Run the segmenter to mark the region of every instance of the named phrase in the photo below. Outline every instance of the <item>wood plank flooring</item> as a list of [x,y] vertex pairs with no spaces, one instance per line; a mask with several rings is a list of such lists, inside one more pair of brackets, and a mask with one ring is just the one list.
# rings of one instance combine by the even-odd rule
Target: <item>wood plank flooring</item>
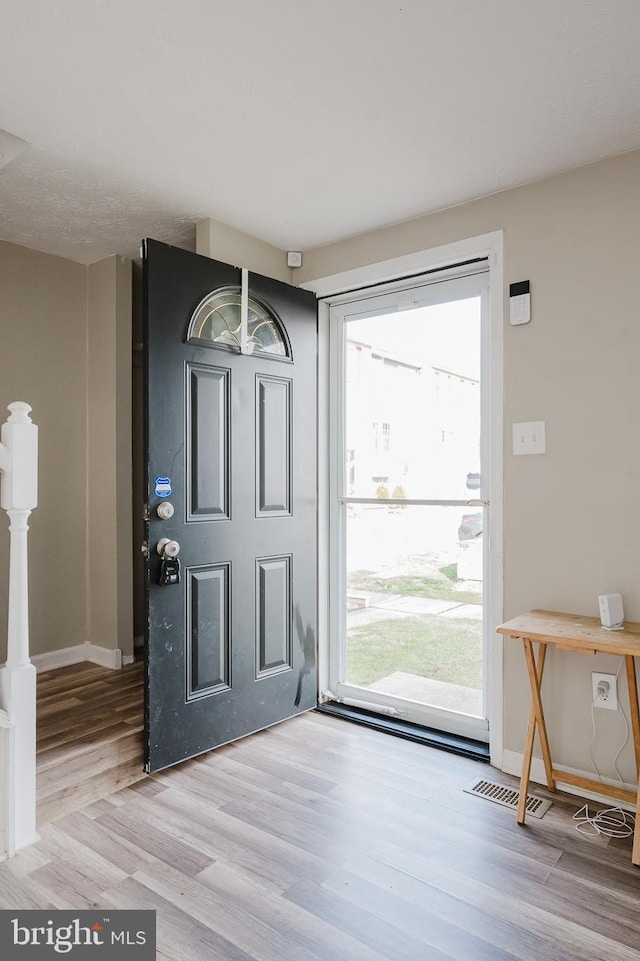
[[133,785],[42,828],[41,842],[0,866],[0,908],[153,908],[157,910],[158,958],[171,961],[495,961],[637,961],[640,950],[640,871],[631,865],[631,842],[580,837],[571,819],[581,802],[559,792],[544,819],[519,827],[512,811],[462,792],[478,774],[516,783],[485,766],[312,712]]
[[143,777],[143,665],[140,661],[116,672],[87,662],[39,674],[37,680],[37,820],[38,828]]

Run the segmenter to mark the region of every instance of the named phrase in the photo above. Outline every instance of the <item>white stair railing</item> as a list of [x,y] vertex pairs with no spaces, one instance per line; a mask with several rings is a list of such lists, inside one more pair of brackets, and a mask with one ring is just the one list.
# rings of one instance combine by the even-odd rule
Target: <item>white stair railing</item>
[[27,538],[29,514],[37,504],[37,471],[38,429],[29,416],[30,406],[22,401],[9,404],[10,416],[2,427],[0,438],[0,506],[8,513],[10,537],[7,659],[0,671],[0,736],[3,742],[0,752],[1,775],[6,788],[0,801],[0,842],[5,847],[0,852],[0,857],[7,857],[37,840],[36,822],[36,671],[29,658],[28,573]]

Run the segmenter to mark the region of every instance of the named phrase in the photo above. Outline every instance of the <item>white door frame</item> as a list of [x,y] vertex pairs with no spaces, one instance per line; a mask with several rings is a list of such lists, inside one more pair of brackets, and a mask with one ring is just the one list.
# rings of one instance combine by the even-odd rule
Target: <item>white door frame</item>
[[489,672],[485,682],[489,698],[489,727],[491,764],[502,767],[503,739],[503,640],[494,630],[503,620],[503,415],[504,371],[503,328],[504,322],[504,286],[503,231],[496,231],[464,240],[334,274],[302,285],[314,291],[319,300],[318,417],[318,488],[319,504],[318,573],[319,688],[321,692],[328,688],[329,599],[331,595],[330,506],[336,494],[331,488],[330,467],[330,445],[336,436],[338,424],[331,424],[329,415],[331,391],[335,388],[334,362],[329,354],[329,322],[330,300],[358,289],[448,267],[478,258],[487,258],[489,269],[489,349],[483,352],[482,380],[488,387],[483,412],[484,449],[489,458],[491,473],[491,494],[490,525],[486,561],[489,565],[490,590],[486,612],[486,639],[490,646],[488,661]]

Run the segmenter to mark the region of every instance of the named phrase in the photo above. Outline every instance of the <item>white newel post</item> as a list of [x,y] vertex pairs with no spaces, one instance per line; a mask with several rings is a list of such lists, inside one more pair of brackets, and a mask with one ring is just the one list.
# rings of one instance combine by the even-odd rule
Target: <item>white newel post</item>
[[37,840],[36,825],[36,672],[29,658],[28,580],[27,536],[29,515],[37,503],[37,470],[38,430],[29,417],[30,407],[27,403],[15,402],[9,405],[10,416],[2,428],[0,441],[0,505],[9,515],[10,546],[7,657],[6,665],[0,670],[0,705],[6,713],[14,731],[9,768],[9,796],[7,834],[9,855]]

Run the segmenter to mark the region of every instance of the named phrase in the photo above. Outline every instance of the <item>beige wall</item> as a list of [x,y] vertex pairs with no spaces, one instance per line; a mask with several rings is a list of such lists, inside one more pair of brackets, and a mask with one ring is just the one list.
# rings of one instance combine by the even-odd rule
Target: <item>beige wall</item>
[[[132,652],[131,553],[131,263],[112,256],[90,268],[13,245],[0,243],[0,323],[2,332],[0,362],[0,408],[15,400],[25,400],[33,407],[32,418],[39,428],[39,503],[31,518],[29,548],[31,654],[38,655],[90,642],[106,649],[121,648],[125,654]],[[6,619],[8,540],[6,514],[0,513],[0,663],[6,657]]]
[[88,636],[91,642],[105,648],[120,648],[126,654],[133,653],[132,598],[131,467],[131,262],[123,258],[110,257],[88,267],[87,367],[88,371],[87,413],[88,417],[87,462],[88,512],[87,529],[88,575]]
[[[15,400],[24,400],[33,406],[32,419],[39,427],[39,505],[31,516],[29,542],[31,650],[34,654],[83,643],[87,640],[86,499],[86,268],[65,260],[0,242],[0,420],[4,422],[6,405]],[[0,511],[0,662],[5,660],[8,542],[6,513]]]
[[[640,298],[638,291],[640,236],[640,153],[636,152],[530,185],[305,253],[304,264],[295,279],[299,283],[499,229],[505,229],[506,283],[527,279],[531,281],[532,323],[505,330],[505,538],[504,553],[505,619],[534,607],[596,615],[598,593],[621,591],[627,619],[640,621],[640,524],[636,507],[640,490],[640,444],[636,425],[640,408]],[[545,692],[552,745],[556,762],[590,772],[588,745],[591,735],[591,671],[615,671],[619,659],[552,652],[547,660]],[[505,748],[520,752],[525,732],[528,691],[521,649],[508,644],[504,656]],[[612,775],[611,760],[624,736],[624,724],[618,713],[597,711],[596,759],[606,777]],[[547,421],[547,455],[514,458],[511,448],[511,423],[538,419]],[[633,755],[628,745],[620,759],[622,775],[633,782]]]
[[196,223],[196,249],[198,253],[231,265],[246,268],[254,272],[288,283],[298,283],[294,277],[295,271],[287,266],[287,253],[265,242],[218,221],[207,219]]

